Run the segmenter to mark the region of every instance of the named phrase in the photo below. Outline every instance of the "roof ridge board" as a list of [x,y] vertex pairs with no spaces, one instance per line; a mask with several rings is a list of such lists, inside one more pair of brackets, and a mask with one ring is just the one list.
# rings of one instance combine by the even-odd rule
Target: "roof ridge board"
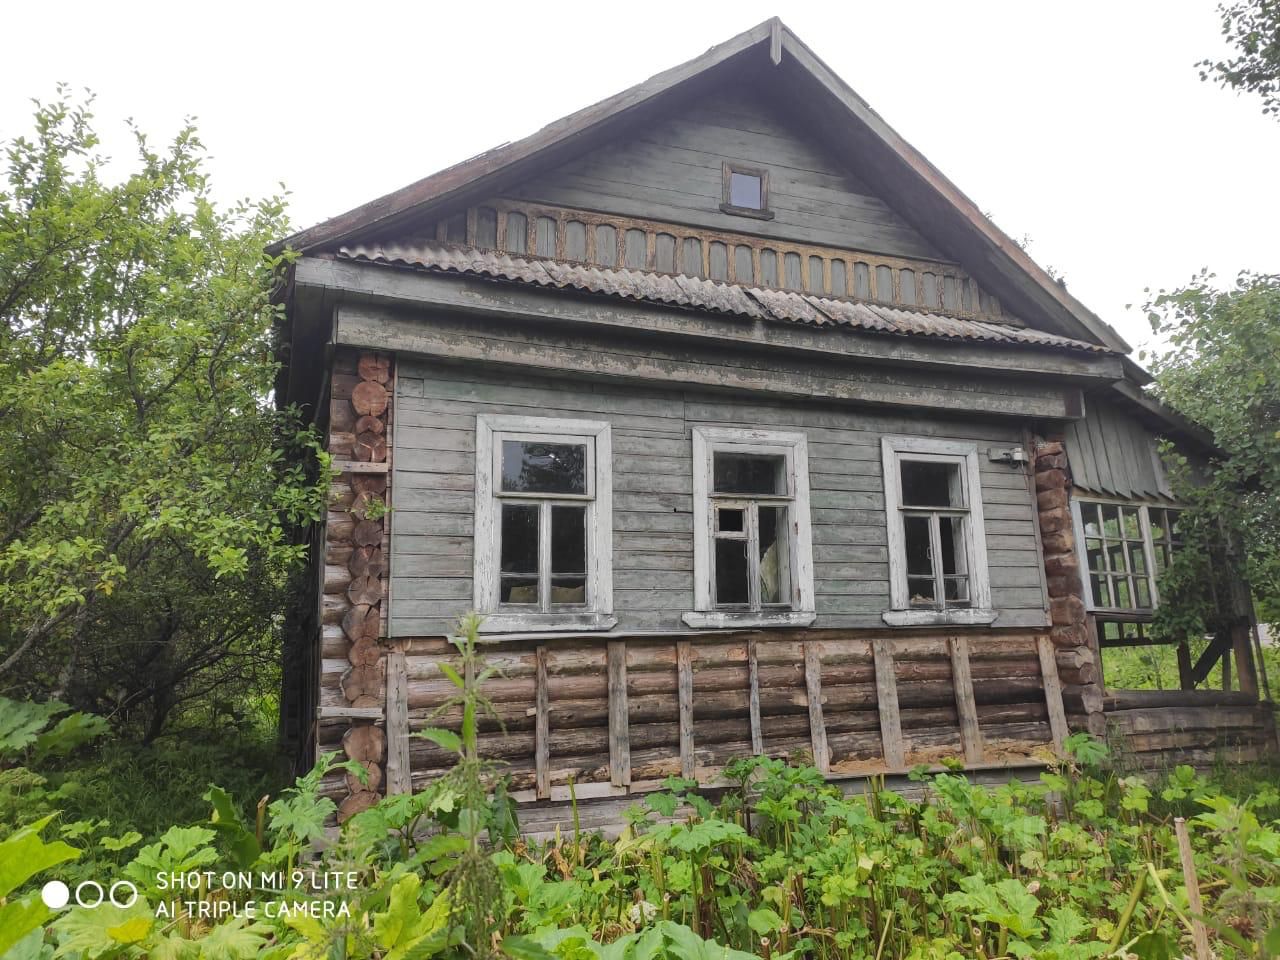
[[615,94],[547,124],[522,139],[490,149],[274,243],[266,249],[273,254],[289,248],[305,253],[320,245],[343,241],[364,231],[387,226],[402,214],[411,213],[426,203],[438,201],[461,190],[477,187],[484,178],[510,170],[512,165],[532,160],[542,153],[562,146],[571,137],[592,130],[605,121],[612,121],[649,104],[689,81],[771,39],[776,16],[711,47],[700,55],[658,73]]

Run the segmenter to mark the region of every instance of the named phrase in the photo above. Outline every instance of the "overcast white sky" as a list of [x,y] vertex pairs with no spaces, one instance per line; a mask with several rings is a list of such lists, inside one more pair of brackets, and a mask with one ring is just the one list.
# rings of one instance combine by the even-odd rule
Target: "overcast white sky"
[[1280,122],[1263,118],[1258,103],[1200,81],[1194,63],[1223,52],[1213,0],[1149,2],[792,2],[592,4],[239,2],[211,4],[11,3],[0,17],[9,39],[0,69],[0,141],[28,131],[31,97],[50,98],[59,79],[97,92],[98,127],[113,154],[128,151],[121,120],[132,115],[154,138],[167,137],[192,114],[211,153],[216,192],[223,197],[266,195],[287,184],[295,226],[311,225],[612,94],[777,14],[882,115],[1015,238],[1030,237],[1032,256],[1066,276],[1071,291],[1138,346],[1150,337],[1138,310],[1145,289],[1180,285],[1205,266],[1227,283],[1241,268],[1280,272]]

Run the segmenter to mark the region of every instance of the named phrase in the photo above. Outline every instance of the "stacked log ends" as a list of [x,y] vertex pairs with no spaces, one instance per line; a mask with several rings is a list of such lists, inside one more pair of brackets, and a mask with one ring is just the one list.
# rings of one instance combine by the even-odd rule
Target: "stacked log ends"
[[[361,472],[351,469],[344,471],[332,485],[326,548],[330,563],[325,580],[326,605],[333,613],[328,622],[339,622],[348,663],[337,685],[348,705],[355,708],[384,707],[386,692],[386,649],[382,643],[388,568],[385,508],[389,501],[388,471]],[[329,448],[335,459],[372,464],[388,463],[393,373],[392,358],[385,354],[365,352],[339,354],[335,359],[331,405]],[[385,733],[373,720],[359,719],[345,731],[342,742],[347,757],[363,765],[367,776],[345,775],[345,797],[339,802],[339,823],[376,802],[384,782]]]
[[1064,702],[1070,726],[1102,737],[1106,731],[1099,680],[1090,644],[1082,579],[1070,510],[1070,475],[1068,459],[1061,436],[1037,439],[1035,447],[1034,477],[1051,621],[1050,633],[1064,685]]

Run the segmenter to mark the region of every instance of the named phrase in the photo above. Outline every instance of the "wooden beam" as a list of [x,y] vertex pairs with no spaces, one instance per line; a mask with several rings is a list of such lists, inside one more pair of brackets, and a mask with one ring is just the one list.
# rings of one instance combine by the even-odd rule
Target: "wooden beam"
[[[1093,383],[1112,382],[1123,375],[1122,362],[1111,355],[1012,344],[1003,346],[952,339],[939,341],[924,337],[888,337],[883,334],[851,328],[813,330],[799,324],[749,323],[741,318],[698,313],[664,306],[525,286],[399,269],[377,264],[305,259],[296,266],[296,282],[340,289],[370,302],[362,307],[349,301],[340,307],[337,342],[351,342],[350,324],[341,319],[342,313],[394,308],[437,307],[456,313],[472,313],[523,320],[545,320],[563,327],[597,326],[621,332],[672,335],[683,341],[708,340],[720,345],[730,343],[823,358],[841,357],[866,363],[967,370],[984,369],[1008,375],[1036,375],[1050,373],[1062,379]],[[422,322],[416,312],[411,321]]]
[[694,752],[693,713],[693,678],[691,660],[691,641],[682,640],[676,642],[677,654],[677,672],[681,775],[687,779],[695,779],[696,767]]
[[758,756],[764,753],[760,710],[757,651],[755,637],[747,639],[749,675],[749,706],[750,728],[753,754]]
[[1191,690],[1195,688],[1194,671],[1190,656],[1189,644],[1184,640],[1178,643],[1176,651],[1180,685],[1181,690]]
[[902,734],[894,664],[890,641],[882,637],[872,640],[877,692],[878,708],[885,764],[891,772],[905,769],[905,749]]
[[608,641],[607,655],[609,712],[610,780],[616,786],[630,785],[631,780],[631,768],[629,734],[629,720],[627,690],[626,642],[619,640]]
[[[830,349],[823,360],[786,351],[730,350],[726,344],[702,345],[609,330],[563,332],[544,325],[502,319],[468,319],[457,311],[423,316],[345,306],[339,309],[338,337],[343,344],[398,353],[512,365],[562,374],[567,369],[586,376],[741,390],[794,397],[831,399],[911,408],[974,412],[1010,416],[1070,419],[1081,409],[1079,389],[1042,376],[1037,380],[998,379],[1009,370],[985,378],[970,370],[891,369],[850,363]],[[560,320],[572,313],[575,301],[561,297],[555,311]],[[510,285],[478,291],[508,297],[516,287]],[[611,314],[614,304],[603,304],[600,313]],[[1003,359],[993,358],[990,370],[998,369]],[[797,325],[771,325],[795,330]]]
[[404,643],[397,643],[387,656],[386,727],[387,748],[386,761],[386,791],[388,795],[412,792],[409,741],[408,675]]
[[547,799],[551,796],[550,783],[550,761],[549,696],[546,657],[546,648],[544,644],[536,647],[535,714],[535,790],[537,799]]
[[963,749],[967,766],[982,762],[984,758],[983,740],[978,722],[969,659],[968,638],[958,636],[947,639],[952,665],[952,678]]
[[390,471],[390,462],[372,462],[334,459],[331,463],[332,468],[340,473],[363,474],[369,474],[386,473]]
[[1193,687],[1203,682],[1211,671],[1218,660],[1226,655],[1230,647],[1230,638],[1222,635],[1215,635],[1213,639],[1197,660],[1192,670],[1191,678]]
[[804,644],[805,677],[812,748],[815,766],[824,773],[829,772],[829,751],[823,714],[821,684],[820,641],[806,640]]
[[1065,741],[1069,734],[1063,703],[1062,688],[1057,669],[1055,653],[1051,640],[1047,635],[1040,635],[1036,641],[1052,738],[1055,750],[1060,754],[1064,751]]
[[1230,629],[1233,653],[1240,692],[1254,698],[1258,697],[1258,680],[1254,661],[1248,623],[1236,622]]

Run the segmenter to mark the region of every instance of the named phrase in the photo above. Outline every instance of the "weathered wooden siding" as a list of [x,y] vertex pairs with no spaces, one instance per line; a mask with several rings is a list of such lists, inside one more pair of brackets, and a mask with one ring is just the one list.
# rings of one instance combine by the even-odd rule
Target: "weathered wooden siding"
[[818,627],[884,627],[880,616],[889,605],[887,534],[879,440],[886,433],[973,440],[979,444],[991,585],[998,627],[1040,627],[1048,624],[1036,537],[1034,500],[1024,471],[987,461],[986,448],[1023,443],[1020,428],[1009,422],[894,415],[844,407],[760,402],[723,395],[617,386],[563,378],[552,380],[402,359],[399,367],[393,484],[398,494],[392,521],[390,636],[415,637],[443,634],[471,604],[475,416],[480,413],[519,413],[538,416],[607,419],[613,427],[614,593],[618,630],[683,631],[680,615],[693,609],[693,570],[691,425],[704,424],[804,432],[808,439]]
[[1091,396],[1086,400],[1086,418],[1068,424],[1065,430],[1065,439],[1074,486],[1091,493],[1128,498],[1171,498],[1173,494],[1158,452],[1158,437],[1140,421],[1114,404]]
[[[795,133],[752,91],[722,92],[700,99],[675,116],[635,136],[592,151],[553,172],[542,175],[508,192],[516,198],[773,237],[846,247],[901,256],[942,259],[937,250],[833,156]],[[720,212],[724,160],[769,169],[769,205],[775,218],[761,221]]]

